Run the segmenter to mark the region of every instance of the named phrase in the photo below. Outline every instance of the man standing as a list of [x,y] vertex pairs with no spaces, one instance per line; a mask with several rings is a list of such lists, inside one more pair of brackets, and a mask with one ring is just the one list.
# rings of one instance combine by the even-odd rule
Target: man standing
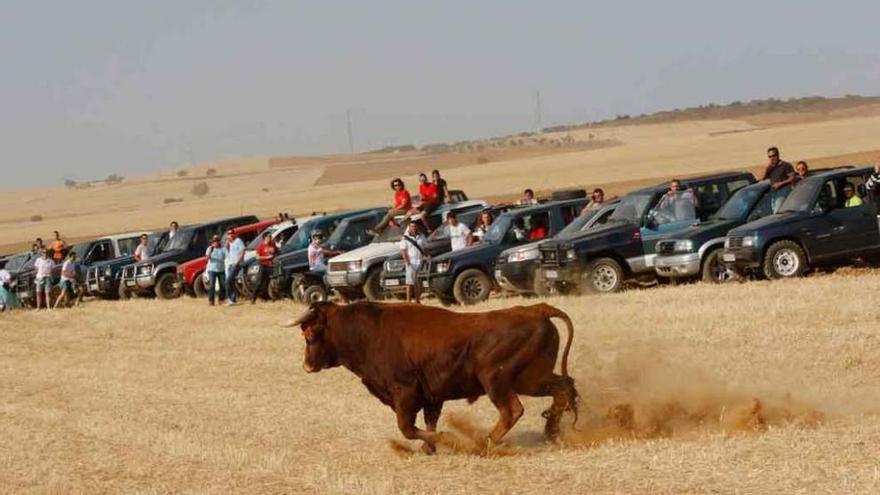
[[436,187],[436,196],[438,200],[438,204],[442,204],[446,202],[451,202],[451,198],[449,198],[449,194],[447,182],[441,176],[439,170],[436,169],[432,171],[432,178],[433,182]]
[[773,213],[777,212],[782,203],[788,194],[791,186],[796,180],[795,171],[791,164],[780,159],[780,154],[778,148],[774,146],[767,149],[768,163],[764,176],[762,180],[769,180],[772,189],[771,194],[771,206]]
[[404,261],[405,269],[406,298],[407,302],[414,300],[415,304],[420,304],[420,287],[418,281],[418,275],[422,262],[422,258],[425,254],[424,250],[425,238],[421,235],[415,222],[411,222],[398,245]]
[[386,229],[389,223],[393,220],[395,216],[406,214],[411,208],[411,198],[410,194],[405,188],[403,181],[399,178],[395,178],[391,183],[391,188],[395,191],[394,200],[394,204],[379,223],[374,229],[375,233],[380,234]]
[[470,229],[465,225],[457,221],[457,214],[453,211],[449,211],[446,218],[447,222],[447,227],[450,239],[451,247],[451,251],[456,251],[464,248],[471,244],[472,240],[472,234]]
[[64,257],[64,249],[66,248],[66,244],[64,240],[62,240],[58,231],[53,231],[54,239],[50,245],[52,252],[52,257],[55,263],[59,263],[63,261]]
[[228,250],[225,263],[226,277],[227,306],[235,305],[238,301],[238,294],[235,282],[241,267],[245,253],[246,248],[243,241],[237,235],[233,230],[228,230],[227,235]]
[[681,191],[681,183],[679,179],[673,179],[670,183],[670,187],[666,194],[660,199],[657,206],[654,210],[656,214],[656,220],[660,223],[669,223],[684,220],[691,220],[696,218],[696,208],[699,206],[697,198],[692,189]]
[[136,248],[134,252],[134,257],[137,262],[145,261],[150,258],[151,254],[151,250],[149,244],[149,236],[145,233],[140,235],[140,242]]
[[255,304],[258,297],[267,290],[275,256],[277,251],[275,245],[272,241],[271,233],[264,231],[261,242],[256,249],[256,259],[259,264],[259,270],[257,274],[257,279],[254,292],[251,298],[251,304]]
[[47,311],[51,308],[50,294],[52,283],[52,271],[55,265],[48,255],[48,251],[45,248],[40,251],[40,256],[35,262],[35,288],[36,310],[41,309],[41,303],[44,299]]
[[172,221],[170,224],[170,228],[168,234],[168,243],[170,244],[171,242],[174,238],[178,231],[179,227],[179,225],[177,221]]

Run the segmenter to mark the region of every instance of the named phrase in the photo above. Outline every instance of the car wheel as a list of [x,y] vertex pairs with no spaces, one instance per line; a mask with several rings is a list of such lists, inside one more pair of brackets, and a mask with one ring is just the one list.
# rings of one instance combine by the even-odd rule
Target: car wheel
[[621,289],[624,281],[624,274],[623,270],[618,262],[612,258],[600,258],[590,263],[583,276],[583,286],[587,291],[599,293],[608,293],[615,292]]
[[173,299],[179,297],[181,294],[181,285],[175,273],[171,272],[167,272],[160,275],[157,279],[155,289],[157,297],[161,299]]
[[380,301],[385,299],[385,294],[381,287],[381,267],[376,267],[368,272],[363,288],[364,295],[368,301]]
[[701,274],[701,280],[705,283],[726,283],[736,278],[734,272],[725,265],[721,258],[721,248],[712,251],[707,255],[702,267]]
[[765,255],[763,263],[763,273],[769,279],[791,278],[802,276],[806,271],[808,267],[808,262],[805,254],[802,248],[796,242],[785,240],[774,243],[770,246]]
[[291,281],[288,293],[291,298],[296,302],[303,303],[304,301],[303,297],[304,285],[305,280],[301,274],[295,274],[291,277]]
[[546,279],[543,275],[542,270],[535,268],[533,278],[533,289],[535,294],[540,297],[548,297],[557,294],[554,283]]
[[319,284],[314,284],[305,287],[302,291],[302,303],[308,305],[319,302],[323,302],[327,301],[327,293],[324,287]]
[[456,300],[447,296],[439,296],[438,294],[437,298],[441,305],[445,307],[449,307],[454,305],[456,304]]
[[466,305],[470,305],[478,303],[488,299],[492,286],[492,282],[486,274],[480,270],[476,269],[468,269],[461,273],[456,279],[453,288],[453,293],[456,301],[461,304]]
[[207,297],[207,287],[206,289],[203,273],[201,273],[196,276],[192,285],[193,295],[198,298],[202,298]]

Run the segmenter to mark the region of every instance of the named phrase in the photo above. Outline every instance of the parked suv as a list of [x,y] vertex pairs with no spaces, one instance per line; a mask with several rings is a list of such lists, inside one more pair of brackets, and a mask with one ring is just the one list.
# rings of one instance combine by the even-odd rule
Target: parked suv
[[[207,297],[206,279],[207,257],[202,256],[193,260],[180,264],[177,269],[178,278],[184,292],[191,296],[200,297]],[[232,231],[236,233],[243,243],[248,243],[252,241],[265,229],[277,223],[276,219],[245,225],[231,229]],[[221,241],[222,246],[226,245],[228,229],[222,234]],[[220,289],[221,293],[225,291],[225,287]]]
[[[727,266],[741,274],[754,273],[772,279],[801,276],[812,266],[849,260],[880,251],[880,228],[878,224],[878,197],[874,191],[867,191],[865,184],[872,171],[870,167],[840,169],[815,175],[804,179],[793,189],[776,214],[748,223],[730,231],[726,236],[722,259]],[[850,200],[851,207],[847,207],[847,198],[844,192],[844,186],[852,186],[861,203]]]
[[[504,250],[495,261],[495,279],[502,290],[520,294],[536,294],[542,296],[550,295],[554,290],[540,275],[540,244],[546,241],[538,241]],[[593,209],[584,214],[579,216],[558,233],[554,238],[566,238],[605,224],[616,208],[619,201],[615,200],[599,208]]]
[[691,189],[699,202],[695,209],[689,203],[669,205],[658,204],[668,189],[668,185],[646,188],[625,195],[605,225],[564,239],[554,239],[541,244],[541,276],[559,293],[582,291],[611,292],[619,290],[627,280],[639,278],[654,280],[655,276],[654,266],[655,246],[658,241],[711,216],[738,190],[755,182],[751,173],[724,173],[681,180],[682,190]]
[[108,298],[125,297],[126,293],[121,283],[123,268],[135,262],[133,253],[140,241],[140,235],[144,233],[148,234],[148,242],[152,252],[158,252],[161,248],[165,238],[165,233],[160,232],[154,233],[148,232],[141,232],[135,238],[131,239],[132,234],[122,234],[118,236],[122,242],[118,242],[119,256],[111,260],[92,263],[86,272],[86,290],[92,297]]
[[495,286],[494,273],[495,262],[499,254],[507,248],[552,237],[577,217],[587,200],[581,198],[573,200],[550,202],[535,206],[508,211],[497,218],[479,243],[456,251],[452,251],[430,259],[419,275],[419,280],[423,287],[445,304],[456,302],[463,304],[473,304],[486,300]]
[[161,300],[179,297],[182,291],[177,275],[177,265],[203,256],[213,235],[221,235],[229,229],[258,222],[258,218],[252,215],[248,215],[180,228],[173,238],[166,241],[161,247],[161,251],[153,255],[149,259],[126,266],[123,270],[122,283],[124,290],[138,294],[149,294],[154,292]]
[[[273,263],[273,269],[269,285],[269,297],[273,299],[280,299],[286,297],[292,297],[295,284],[294,276],[309,270],[307,249],[311,239],[311,235],[314,230],[320,229],[328,239],[334,236],[337,229],[346,218],[353,217],[360,217],[360,221],[353,223],[346,223],[344,232],[352,232],[352,237],[349,241],[353,247],[360,242],[369,243],[368,237],[353,234],[362,227],[361,221],[373,224],[363,228],[367,229],[378,223],[387,211],[387,208],[378,208],[352,210],[344,212],[319,216],[301,224],[296,232],[281,248],[280,255],[276,257]],[[246,276],[254,278],[257,267],[254,263],[246,272]],[[333,239],[339,239],[341,234]]]
[[[399,251],[398,244],[406,227],[412,219],[402,216],[395,220],[396,225],[390,225],[368,244],[335,257],[328,263],[327,281],[332,288],[345,298],[365,297],[370,300],[380,300],[385,297],[380,283],[383,263]],[[433,226],[439,226],[448,211],[455,211],[458,215],[470,211],[478,211],[489,205],[481,200],[470,200],[461,202],[443,204],[429,216],[428,223]]]

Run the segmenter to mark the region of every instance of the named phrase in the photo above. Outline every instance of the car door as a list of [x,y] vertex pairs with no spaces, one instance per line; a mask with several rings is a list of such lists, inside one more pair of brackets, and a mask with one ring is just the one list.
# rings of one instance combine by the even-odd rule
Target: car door
[[[697,210],[693,204],[681,203],[677,205],[672,205],[661,199],[648,215],[648,218],[640,230],[642,248],[645,256],[644,261],[647,269],[653,266],[657,242],[673,233],[684,229],[699,222]],[[682,194],[694,195],[696,191],[686,191]]]
[[[841,255],[859,252],[877,245],[878,234],[878,226],[875,206],[864,190],[865,177],[859,174],[852,174],[837,180],[835,185],[841,194],[840,200],[828,214],[829,220],[832,225],[831,240],[833,247],[832,253]],[[863,196],[861,205],[849,207],[845,206],[846,199],[843,193],[844,186],[852,186],[858,195]]]

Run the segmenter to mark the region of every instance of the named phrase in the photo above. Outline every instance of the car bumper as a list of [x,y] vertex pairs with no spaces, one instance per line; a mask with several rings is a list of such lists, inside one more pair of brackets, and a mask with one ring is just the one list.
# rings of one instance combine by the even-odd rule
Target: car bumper
[[657,256],[654,260],[654,267],[658,276],[675,278],[676,277],[690,277],[699,274],[701,266],[700,253],[688,253],[684,254],[661,256]]
[[762,252],[758,249],[750,247],[742,247],[738,248],[725,248],[721,254],[722,261],[727,267],[737,271],[741,271],[760,267],[762,259]]
[[494,270],[494,276],[499,286],[504,290],[518,292],[529,293],[534,291],[534,275],[537,268],[534,263],[524,263],[505,263]]
[[439,295],[452,296],[453,292],[454,277],[450,274],[433,274],[429,277],[420,277],[419,280],[423,289]]
[[571,285],[576,286],[580,279],[580,268],[575,265],[567,265],[565,266],[541,266],[538,268],[546,281],[554,284],[555,285]]
[[353,288],[363,286],[365,282],[365,272],[351,272],[347,271],[345,272],[327,272],[326,277],[328,284],[332,287],[340,287],[342,288],[349,287]]
[[149,289],[155,286],[156,278],[152,275],[138,275],[133,278],[127,278],[122,281],[122,283],[126,290],[134,290]]
[[405,282],[405,274],[402,270],[401,272],[395,272],[391,274],[385,273],[382,278],[382,288],[389,292],[396,292],[405,290],[406,285]]
[[116,291],[112,280],[108,279],[97,279],[99,280],[90,279],[87,284],[87,291],[92,295],[110,295],[115,294]]

